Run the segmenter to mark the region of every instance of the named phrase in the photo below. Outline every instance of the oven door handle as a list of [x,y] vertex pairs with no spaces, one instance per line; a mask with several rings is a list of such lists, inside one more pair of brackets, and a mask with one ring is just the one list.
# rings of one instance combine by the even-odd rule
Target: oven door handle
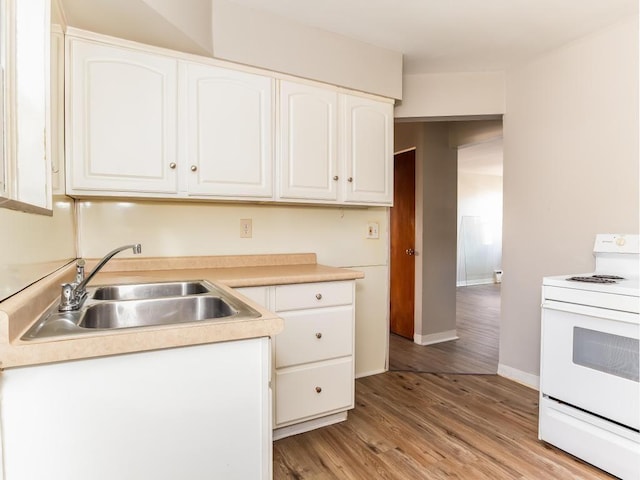
[[606,309],[550,300],[545,300],[542,304],[542,309],[554,310],[572,313],[610,320],[640,325],[640,318],[638,314],[610,309]]

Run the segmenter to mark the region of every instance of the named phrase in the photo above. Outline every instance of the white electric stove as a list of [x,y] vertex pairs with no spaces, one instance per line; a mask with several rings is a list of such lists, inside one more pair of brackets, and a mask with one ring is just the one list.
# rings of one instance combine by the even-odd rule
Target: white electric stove
[[595,272],[548,277],[543,278],[542,310],[539,438],[556,446],[623,479],[639,480],[640,476],[640,307],[639,287],[640,267],[640,243],[638,235],[599,234],[596,238],[594,252],[596,263]]

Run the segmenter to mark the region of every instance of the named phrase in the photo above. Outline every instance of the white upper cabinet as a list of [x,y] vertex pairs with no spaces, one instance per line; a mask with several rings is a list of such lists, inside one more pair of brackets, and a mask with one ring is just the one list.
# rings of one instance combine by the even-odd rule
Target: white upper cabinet
[[227,63],[203,59],[76,30],[68,29],[66,44],[66,193],[73,196],[108,196],[269,201],[339,205],[391,206],[393,194],[393,106],[391,102],[362,95],[353,95],[337,88],[303,81],[276,80],[277,75],[267,72],[263,75],[247,68],[227,68]]
[[343,95],[344,125],[344,154],[346,182],[345,201],[349,203],[366,203],[386,205],[391,205],[393,200],[393,104],[350,95]]
[[167,57],[70,38],[68,42],[67,125],[67,194],[97,192],[108,194],[135,192],[173,194],[177,192],[176,146],[177,136],[176,106],[177,100],[177,60]]
[[52,206],[49,116],[50,110],[50,2],[46,0],[21,1],[17,0],[0,1],[0,138],[0,205],[21,210],[49,214]]
[[337,149],[338,121],[338,94],[333,90],[289,82],[284,80],[280,84],[280,104],[279,199],[303,199],[333,201],[338,199],[338,183],[339,179]]
[[183,166],[189,168],[185,175],[188,180],[187,190],[189,195],[202,196],[246,197],[268,199],[273,198],[273,120],[273,99],[274,80],[268,77],[211,66],[184,62],[182,69],[186,91],[186,135]]

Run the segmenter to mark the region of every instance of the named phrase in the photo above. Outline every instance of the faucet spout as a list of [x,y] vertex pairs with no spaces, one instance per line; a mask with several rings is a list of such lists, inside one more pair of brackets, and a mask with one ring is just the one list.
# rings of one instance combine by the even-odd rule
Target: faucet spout
[[86,286],[91,280],[104,266],[112,257],[121,252],[130,249],[136,254],[140,254],[142,250],[142,246],[138,243],[119,247],[106,254],[91,272],[88,276],[78,283],[64,284],[62,286],[61,300],[58,310],[63,311],[77,310],[86,296]]

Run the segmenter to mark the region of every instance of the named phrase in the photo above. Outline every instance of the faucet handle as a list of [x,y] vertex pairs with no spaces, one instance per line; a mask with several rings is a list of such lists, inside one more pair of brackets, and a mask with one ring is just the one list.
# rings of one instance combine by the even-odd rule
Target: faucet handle
[[72,310],[74,306],[74,289],[72,284],[66,283],[67,284],[62,284],[61,289],[61,295],[59,307],[59,311],[65,311]]
[[85,263],[86,263],[84,259],[81,258],[77,260],[76,265],[76,274],[75,283],[78,284],[82,282],[84,280],[85,276]]

